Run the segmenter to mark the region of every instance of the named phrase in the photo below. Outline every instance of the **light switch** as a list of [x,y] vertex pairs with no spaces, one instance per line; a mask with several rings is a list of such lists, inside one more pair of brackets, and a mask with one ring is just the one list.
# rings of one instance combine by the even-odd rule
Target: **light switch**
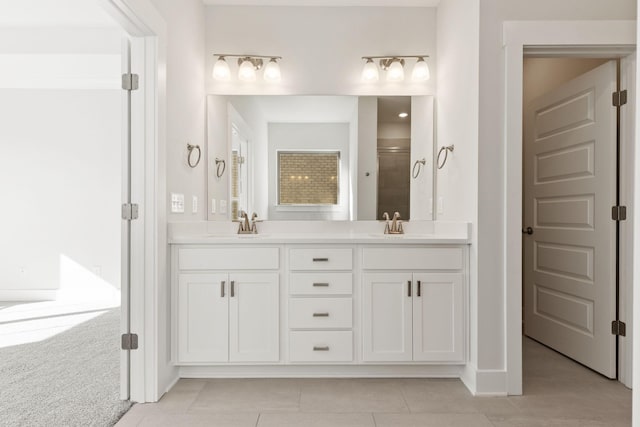
[[216,199],[211,199],[211,213],[214,214],[216,213]]
[[184,213],[185,203],[184,198],[184,194],[176,193],[171,193],[171,212],[174,213]]
[[198,211],[198,197],[196,196],[192,196],[192,213],[197,213]]
[[227,202],[228,201],[220,199],[220,214],[226,214],[227,212]]

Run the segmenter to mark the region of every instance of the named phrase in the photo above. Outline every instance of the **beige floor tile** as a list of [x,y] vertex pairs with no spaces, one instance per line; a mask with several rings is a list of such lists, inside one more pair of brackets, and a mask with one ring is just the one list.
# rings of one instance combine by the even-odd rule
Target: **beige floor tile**
[[418,413],[475,413],[479,412],[473,403],[475,399],[459,379],[405,379],[403,380],[398,380],[410,411]]
[[138,425],[147,414],[145,412],[141,411],[136,407],[140,405],[136,404],[120,419],[116,425],[116,427],[134,427]]
[[350,413],[346,414],[324,413],[270,413],[266,414],[261,414],[258,423],[258,427],[359,427],[375,427],[375,425],[372,414],[354,414]]
[[488,417],[495,427],[612,427],[612,424],[600,420],[573,418],[550,418],[538,416],[527,416],[519,415],[517,416],[488,416]]
[[492,424],[484,414],[460,414],[432,413],[430,414],[374,414],[375,421],[377,427],[493,427]]
[[355,413],[378,412],[405,412],[409,411],[403,396],[399,381],[395,380],[373,379],[327,379],[323,380],[307,381],[301,386],[300,412],[315,412],[338,413],[351,412]]
[[246,413],[230,414],[218,414],[210,413],[208,414],[161,414],[149,415],[144,418],[139,425],[139,427],[255,427],[259,415]]
[[214,381],[210,379],[180,379],[174,386],[171,390],[171,392],[176,391],[194,391],[198,392],[202,390],[207,383]]
[[189,409],[190,412],[202,411],[221,412],[253,412],[288,411],[298,411],[300,396],[300,384],[297,380],[285,379],[221,379],[207,382]]

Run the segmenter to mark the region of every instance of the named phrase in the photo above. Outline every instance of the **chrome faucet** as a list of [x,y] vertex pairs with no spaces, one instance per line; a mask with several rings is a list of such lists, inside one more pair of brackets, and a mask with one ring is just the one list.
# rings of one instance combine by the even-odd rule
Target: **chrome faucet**
[[383,218],[386,222],[384,234],[404,234],[402,225],[402,221],[400,221],[400,214],[396,211],[394,214],[390,224],[389,214],[386,212],[383,213]]
[[239,222],[238,234],[258,234],[257,227],[257,214],[253,213],[250,221],[246,212],[241,211],[240,216],[241,220],[234,220],[234,222]]

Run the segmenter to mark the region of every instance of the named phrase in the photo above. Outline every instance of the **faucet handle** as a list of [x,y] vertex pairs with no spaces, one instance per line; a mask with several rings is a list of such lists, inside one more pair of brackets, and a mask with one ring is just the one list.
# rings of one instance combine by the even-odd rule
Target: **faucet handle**
[[390,219],[388,212],[384,212],[382,216],[383,220],[389,221]]

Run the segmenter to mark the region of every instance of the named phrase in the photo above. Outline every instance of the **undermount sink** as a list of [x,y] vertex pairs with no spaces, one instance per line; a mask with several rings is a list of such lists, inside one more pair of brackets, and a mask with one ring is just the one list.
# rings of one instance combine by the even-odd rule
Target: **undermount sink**
[[268,234],[247,234],[227,233],[210,233],[205,235],[205,237],[212,238],[259,238],[268,236]]
[[377,238],[390,238],[388,239],[402,238],[406,236],[405,234],[393,234],[375,233],[372,233],[368,234],[372,237]]

